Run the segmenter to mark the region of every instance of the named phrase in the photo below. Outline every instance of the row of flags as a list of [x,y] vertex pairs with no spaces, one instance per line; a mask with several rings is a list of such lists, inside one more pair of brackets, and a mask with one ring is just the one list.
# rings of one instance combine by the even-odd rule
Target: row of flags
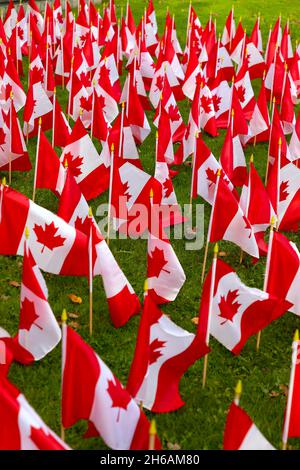
[[[89,422],[86,436],[99,436],[113,449],[161,449],[154,423],[149,423],[142,409],[161,413],[176,410],[184,405],[179,390],[179,382],[185,371],[197,360],[204,357],[203,386],[205,384],[211,335],[233,354],[239,354],[249,337],[257,334],[287,311],[299,314],[298,276],[300,257],[297,246],[280,232],[298,230],[300,182],[299,167],[300,116],[296,119],[294,109],[300,94],[300,49],[293,51],[288,22],[282,30],[281,16],[270,31],[267,44],[263,47],[259,16],[249,38],[240,21],[236,27],[233,8],[229,13],[222,36],[217,36],[212,16],[204,27],[191,3],[188,14],[186,42],[183,50],[177,38],[175,20],[168,11],[163,34],[159,38],[154,5],[150,0],[140,23],[136,27],[129,3],[119,22],[113,0],[99,12],[92,1],[80,0],[77,19],[66,0],[64,14],[59,0],[46,4],[43,15],[34,0],[29,0],[26,10],[10,1],[4,20],[0,22],[0,168],[9,178],[0,185],[0,255],[23,255],[19,329],[15,337],[1,329],[0,347],[4,358],[0,367],[0,413],[10,424],[11,431],[0,437],[0,448],[19,449],[64,449],[68,446],[46,426],[6,376],[13,359],[25,365],[41,360],[62,341],[62,431],[83,419]],[[134,353],[126,387],[122,385],[92,348],[67,325],[64,312],[62,332],[48,302],[47,289],[41,271],[57,275],[83,276],[89,280],[91,335],[93,318],[93,277],[101,275],[113,326],[120,327],[141,311],[141,303],[118,263],[101,233],[88,202],[108,190],[109,220],[119,232],[138,237],[147,231],[147,262],[145,291]],[[183,163],[192,156],[190,199],[202,197],[211,207],[202,274],[204,280],[196,334],[177,326],[161,309],[161,305],[175,300],[187,278],[164,229],[184,221],[180,212],[173,183]],[[246,286],[232,267],[218,258],[218,241],[231,241],[256,261],[262,256],[267,256],[263,290]],[[236,401],[230,408],[225,429],[224,448],[271,448]],[[298,371],[293,359],[283,439],[284,447],[289,437],[299,436]],[[154,176],[144,171],[140,154],[151,130],[148,111],[154,109],[153,125],[156,129]],[[265,181],[260,178],[252,156],[247,169],[244,147],[268,142]],[[32,200],[12,188],[13,171],[27,172],[32,169],[34,174]],[[57,215],[34,202],[38,189],[50,189],[58,199]],[[205,142],[204,135],[219,136],[219,129],[227,129],[218,161]],[[27,140],[37,137],[36,152],[33,169],[27,153]],[[63,110],[57,98],[57,87],[65,90],[68,106]],[[138,224],[134,223],[138,204],[147,209],[147,216]],[[212,265],[204,281],[210,243],[215,243]],[[189,105],[188,123],[184,122],[178,104],[182,100]],[[172,217],[157,216],[157,212],[164,207],[173,209]],[[256,100],[252,86],[253,79],[262,85]],[[44,133],[52,129],[50,142]],[[27,78],[23,63],[28,62]],[[264,237],[269,230],[268,245]]]

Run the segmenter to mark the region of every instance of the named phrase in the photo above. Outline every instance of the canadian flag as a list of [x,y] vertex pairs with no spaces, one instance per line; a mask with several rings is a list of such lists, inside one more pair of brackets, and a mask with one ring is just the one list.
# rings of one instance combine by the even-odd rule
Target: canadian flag
[[[217,179],[212,209],[208,232],[208,240],[211,242],[216,242],[220,240],[225,240],[230,241],[238,245],[241,249],[255,258],[259,258],[259,251],[252,227],[241,208],[235,196],[224,179],[217,176]],[[226,206],[226,211],[223,210]]]
[[[162,187],[159,181],[134,165],[120,158],[114,158],[114,169],[112,191],[112,204],[115,216],[113,218],[116,229],[139,237],[148,227],[150,208],[150,191],[153,190],[153,203],[161,205],[162,195]],[[141,209],[141,204],[144,208],[146,213],[137,213],[137,209]]]
[[29,0],[28,3],[28,7],[26,13],[32,16],[33,17],[36,24],[40,33],[42,33],[44,28],[44,21],[39,9],[37,5],[34,0]]
[[7,377],[11,364],[12,363],[14,358],[12,344],[12,339],[10,335],[4,328],[0,327],[0,380],[2,376],[3,377]]
[[278,222],[280,230],[286,230],[284,231],[294,230],[300,220],[300,208],[299,204],[300,200],[300,169],[293,163],[289,163],[279,168],[279,163],[277,159],[271,170],[267,188],[271,202],[277,215]]
[[250,42],[252,42],[261,54],[263,51],[263,47],[262,36],[260,28],[260,16],[258,16],[252,31],[250,38]]
[[68,143],[64,149],[60,159],[62,163],[67,162],[69,170],[73,175],[83,194],[87,200],[89,200],[96,197],[108,188],[109,176],[109,164],[106,165],[102,157],[98,153],[90,137],[84,127],[79,116],[72,130]]
[[36,163],[37,167],[36,172],[36,188],[46,188],[52,190],[56,194],[61,194],[63,189],[65,178],[65,171],[63,166],[60,161],[58,156],[55,151],[52,147],[42,131],[40,133],[39,147],[38,150]]
[[197,84],[199,80],[199,77],[203,78],[203,73],[199,63],[198,56],[196,49],[193,45],[190,48],[190,52],[184,82],[182,86],[182,90],[185,95],[191,100],[193,100],[195,93]]
[[[126,109],[126,115],[132,131],[132,133],[137,143],[141,145],[150,133],[151,129],[148,121],[143,107],[141,101],[137,92],[137,88],[135,80],[132,73],[130,76],[128,82],[129,89],[127,94]],[[132,79],[130,78],[132,74]]]
[[177,325],[165,315],[160,310],[150,296],[146,292],[144,306],[140,322],[134,355],[127,384],[127,389],[138,403],[142,403],[143,407],[154,412],[170,412],[182,407],[184,403],[179,393],[179,383],[182,376],[189,367],[198,359],[208,353],[209,349],[198,334],[192,334]]
[[15,9],[13,0],[10,0],[7,9],[3,24],[5,33],[7,38],[11,38],[10,37],[16,25],[18,15],[16,9]]
[[270,295],[274,295],[291,303],[290,309],[288,310],[300,316],[300,295],[299,291],[300,267],[300,254],[296,245],[294,242],[288,240],[284,235],[274,231],[270,251],[270,257],[268,274],[267,291]]
[[234,12],[233,8],[232,8],[229,13],[225,24],[222,36],[222,43],[224,46],[228,46],[229,51],[230,50],[233,37],[235,36],[236,30],[235,22],[234,17]]
[[108,67],[105,63],[99,65],[96,70],[94,76],[94,80],[96,81],[95,90],[97,94],[101,99],[100,103],[103,110],[105,114],[106,119],[110,124],[116,118],[119,112],[118,107],[118,99],[117,101],[109,76],[109,72]]
[[146,45],[151,54],[154,53],[158,43],[158,29],[155,10],[153,5],[153,1],[149,0],[148,7],[146,12],[145,21],[145,27]]
[[56,91],[53,100],[53,115],[52,138],[53,146],[66,147],[71,131],[71,129],[66,118],[56,97]]
[[[68,326],[63,325],[63,359],[62,382],[62,423],[65,428],[71,427],[80,419],[88,420],[89,427],[85,437],[94,437],[100,435],[108,447],[117,450],[148,450],[149,436],[149,423],[145,415],[116,377],[90,346],[84,342],[80,336]],[[160,450],[160,442],[156,437],[155,448]]]
[[217,136],[218,134],[214,108],[212,95],[210,90],[208,86],[202,81],[200,85],[200,97],[199,106],[200,112],[199,127],[213,137]]
[[261,433],[247,413],[237,404],[233,402],[230,407],[227,415],[224,433],[223,448],[225,450],[275,450],[274,448]]
[[255,105],[254,109],[249,125],[251,135],[246,142],[248,142],[254,138],[257,142],[268,142],[270,135],[270,119],[267,100],[264,80],[263,79],[257,102]]
[[252,87],[249,73],[248,69],[248,65],[247,58],[244,58],[243,63],[237,74],[234,84],[237,94],[239,100],[245,117],[247,119],[251,119],[254,110],[255,104],[255,100],[254,93]]
[[210,81],[210,86],[215,114],[218,129],[219,128],[227,128],[229,119],[229,113],[231,106],[231,91],[227,81],[222,78],[219,73],[216,78],[211,83]]
[[[151,230],[148,236],[148,261],[147,274],[149,294],[152,296],[156,303],[163,303],[173,301],[175,300],[186,279],[185,274],[181,265],[169,240],[158,223],[158,227],[151,226]],[[152,225],[154,221],[152,216],[151,225]]]
[[214,337],[225,347],[234,354],[239,354],[244,346],[249,337],[256,334],[276,319],[283,315],[289,308],[291,304],[256,288],[252,288],[244,285],[233,269],[226,263],[218,259],[216,265],[214,284],[214,290],[211,311],[211,318],[208,319],[209,311],[210,293],[212,278],[212,267],[204,282],[199,315],[199,323],[201,331],[206,332],[209,323],[209,333]]
[[0,450],[71,450],[42,420],[36,412],[30,405],[23,394],[20,393],[18,389],[5,378],[0,378],[0,421],[6,425],[0,427]]
[[18,333],[13,340],[13,349],[14,359],[22,363],[27,364],[41,359],[47,355],[59,342],[61,338],[61,332],[52,310],[48,302],[48,291],[43,277],[38,267],[35,262],[26,242],[25,243],[23,261],[23,268],[21,289],[20,310],[20,317]]
[[248,68],[250,79],[252,80],[263,77],[264,72],[266,67],[265,61],[261,53],[258,49],[256,45],[252,42],[247,41],[246,49],[245,52],[246,56],[245,60],[247,61]]
[[0,111],[0,167],[2,171],[6,171],[10,168],[14,171],[27,171],[31,169],[31,165],[23,135],[18,117],[14,107],[13,100],[11,99],[11,105],[7,115],[2,111]]
[[26,96],[18,74],[15,66],[12,59],[11,55],[8,55],[7,62],[5,70],[0,86],[0,101],[2,108],[7,111],[7,109],[9,106],[9,98],[12,90],[14,100],[14,104],[16,112],[25,106],[26,100]]
[[184,135],[185,131],[185,126],[176,101],[168,80],[167,75],[165,75],[163,84],[162,91],[160,98],[160,106],[157,107],[156,112],[153,123],[156,127],[158,127],[160,108],[162,105],[166,110],[170,117],[173,142],[181,141]]
[[103,237],[94,219],[89,219],[89,207],[78,186],[72,175],[68,170],[64,188],[60,200],[58,211],[58,215],[72,226],[81,231],[88,237],[90,236],[90,223],[92,223],[92,241],[94,245],[93,262],[94,263],[93,274],[101,274],[108,304],[111,319],[115,327],[119,327],[124,325],[129,320],[132,315],[137,314],[140,310],[140,303],[137,296],[115,259]]
[[196,146],[194,158],[192,181],[192,194],[194,199],[199,195],[207,202],[212,205],[214,201],[214,197],[217,179],[217,175],[218,171],[221,171],[221,177],[224,178],[230,189],[235,189],[222,169],[219,163],[215,158],[211,151],[205,143],[201,135],[199,135],[196,141]]
[[[233,123],[231,122],[228,128],[223,146],[221,152],[220,159],[220,163],[225,173],[234,186],[242,186],[245,182],[247,175],[247,170],[245,157],[243,149],[241,143],[239,135],[233,137],[232,132],[233,127]],[[231,120],[235,119],[232,115]]]
[[261,254],[267,255],[267,245],[264,240],[264,234],[270,225],[271,218],[276,215],[273,208],[267,191],[261,180],[260,176],[254,166],[253,161],[250,160],[248,179],[246,183],[243,187],[240,199],[240,205],[245,214],[252,226],[259,249]]
[[52,115],[53,109],[52,104],[47,95],[44,89],[41,81],[33,83],[30,83],[28,90],[26,102],[23,115],[24,125],[23,129],[25,135],[31,137],[36,135],[38,131],[38,126],[39,118],[43,119],[42,120],[42,129],[46,131],[52,127]]
[[0,223],[0,234],[1,242],[0,253],[6,255],[24,255],[25,227],[29,227],[30,237],[28,241],[28,246],[38,266],[43,270],[54,274],[87,276],[88,270],[87,243],[86,236],[81,232],[77,231],[63,220],[51,212],[34,203],[25,196],[7,186],[1,185]]

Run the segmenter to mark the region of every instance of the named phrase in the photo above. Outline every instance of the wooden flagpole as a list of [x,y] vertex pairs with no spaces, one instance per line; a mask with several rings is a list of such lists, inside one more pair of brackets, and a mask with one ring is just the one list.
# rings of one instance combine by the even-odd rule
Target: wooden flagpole
[[197,141],[199,137],[199,133],[200,132],[196,131],[195,136],[194,153],[193,151],[192,157],[191,168],[192,172],[191,183],[190,197],[189,206],[189,217],[193,216],[192,215],[192,209],[193,195],[194,179],[195,181],[194,169],[196,158]]
[[52,126],[52,148],[54,148],[55,134],[55,122],[56,104],[56,87],[54,87],[53,105],[53,109]]
[[64,350],[66,339],[66,329],[68,316],[67,315],[66,309],[63,309],[61,317],[62,325],[62,343],[61,364],[61,438],[64,442],[65,438],[65,429],[63,425],[62,418],[62,392],[63,380],[64,360]]
[[[250,157],[249,166],[248,186],[247,195],[245,216],[248,220],[249,205],[250,201],[250,197],[251,179],[250,175],[251,173],[251,163],[253,163],[254,159],[253,153]],[[240,255],[240,259],[239,263],[241,264],[243,260],[243,250],[241,249]]]
[[295,332],[293,341],[292,346],[292,356],[290,376],[288,394],[286,410],[283,429],[282,440],[282,450],[287,450],[288,436],[289,434],[290,420],[292,403],[294,387],[295,376],[297,361],[298,352],[299,336],[299,332],[298,328]]
[[265,181],[265,185],[267,184],[269,168],[270,149],[271,144],[271,140],[273,129],[273,125],[274,113],[276,102],[276,98],[274,97],[272,101],[273,105],[272,108],[271,119],[271,123],[269,139],[268,148],[267,164],[266,166]]
[[221,169],[218,169],[217,174],[215,190],[214,197],[213,205],[212,206],[210,218],[208,230],[206,243],[204,256],[202,269],[201,280],[201,284],[203,283],[205,274],[206,265],[208,252],[210,235],[211,230],[211,226],[213,218],[214,208],[217,194],[218,190],[219,182],[221,175]]
[[152,419],[150,424],[149,431],[149,450],[155,450],[155,440],[157,432],[156,423],[154,419]]
[[35,166],[34,179],[33,194],[32,198],[33,202],[35,201],[36,189],[37,176],[38,164],[38,160],[40,141],[40,137],[42,120],[40,116],[38,123],[38,135],[37,140],[36,157]]
[[9,185],[11,185],[12,177],[12,122],[13,106],[13,93],[11,90],[10,95],[10,144],[9,163]]
[[[275,218],[276,217],[272,216],[270,226],[269,242],[268,247],[267,257],[265,273],[264,278],[264,282],[263,291],[266,292],[268,283],[269,270],[271,254],[272,251],[273,235],[275,224]],[[261,336],[261,331],[259,331],[257,337],[256,350],[258,351],[260,346]]]
[[93,330],[93,255],[92,257],[93,251],[93,240],[92,236],[93,230],[93,218],[92,209],[93,208],[89,207],[89,218],[90,224],[89,243],[88,248],[89,270],[89,330],[90,336],[92,336]]
[[[215,282],[216,269],[218,254],[219,249],[218,248],[218,244],[216,243],[214,247],[214,256],[212,264],[212,269],[209,300],[208,315],[207,323],[206,338],[206,345],[209,346],[210,333],[210,329],[212,310],[213,298],[214,294]],[[208,357],[208,352],[204,357],[203,375],[202,380],[202,387],[205,388],[207,375]]]

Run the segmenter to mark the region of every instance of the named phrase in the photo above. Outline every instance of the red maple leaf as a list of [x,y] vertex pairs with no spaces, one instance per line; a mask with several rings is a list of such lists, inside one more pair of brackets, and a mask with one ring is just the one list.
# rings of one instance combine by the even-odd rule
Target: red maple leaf
[[219,316],[223,318],[224,318],[224,321],[220,324],[222,325],[228,321],[228,320],[232,322],[233,322],[233,318],[236,314],[241,304],[239,304],[236,300],[239,294],[237,289],[233,291],[229,290],[226,296],[222,296],[218,305],[220,310],[220,312]]
[[169,197],[171,193],[172,195],[173,190],[173,186],[172,182],[170,178],[169,178],[165,180],[163,184],[164,196],[167,197]]
[[107,391],[110,396],[112,403],[111,408],[115,407],[119,408],[117,419],[117,423],[119,420],[121,408],[125,410],[126,410],[128,405],[131,400],[131,398],[129,394],[126,389],[124,389],[120,382],[116,379],[115,378],[115,382],[112,380],[108,380],[108,386]]
[[130,192],[129,191],[129,186],[128,181],[125,181],[125,183],[121,183],[121,188],[122,186],[121,193],[123,197],[124,195],[127,199],[128,202],[128,200],[131,196]]
[[105,105],[105,99],[103,95],[99,95],[101,96],[98,96],[97,101],[98,99],[98,104],[101,109],[104,109]]
[[34,303],[25,297],[23,301],[21,302],[20,317],[19,329],[23,329],[29,331],[31,328],[34,323],[39,329],[43,330],[44,329],[35,323],[36,321],[39,317],[40,316],[36,314]]
[[191,125],[191,123],[189,122],[186,129],[185,135],[185,139],[188,140],[190,135]]
[[210,168],[207,168],[206,170],[207,180],[210,181],[209,187],[210,186],[212,186],[212,184],[216,184],[217,176],[217,170],[215,171]]
[[205,114],[209,114],[212,110],[211,108],[212,104],[212,102],[211,98],[204,95],[201,98],[201,106]]
[[52,221],[50,224],[45,224],[45,228],[44,226],[35,224],[33,229],[37,237],[37,241],[43,245],[41,252],[43,252],[46,246],[50,250],[64,245],[65,238],[61,237],[60,235],[56,235],[58,229]]
[[57,21],[62,24],[63,22],[63,17],[61,12],[58,12],[57,15]]
[[73,155],[69,152],[64,155],[64,165],[66,160],[68,164],[68,168],[74,177],[77,177],[82,174],[81,168],[83,161],[83,157],[78,156],[75,158],[73,158]]
[[238,97],[240,102],[243,103],[245,100],[245,96],[246,90],[244,86],[240,85],[241,86],[237,87],[237,91]]
[[89,218],[86,216],[83,220],[81,217],[77,216],[76,220],[74,225],[76,230],[78,230],[88,235],[90,232],[90,225]]
[[286,200],[289,195],[289,192],[287,191],[289,184],[289,182],[287,181],[282,181],[280,185],[280,197],[279,195],[280,202]]
[[44,78],[44,71],[42,67],[38,68],[39,67],[35,66],[31,69],[30,73],[31,79],[33,84],[41,82],[43,82]]
[[165,343],[165,341],[161,341],[157,338],[151,342],[149,346],[150,350],[149,355],[149,365],[156,362],[158,358],[162,356],[162,354],[160,350],[161,349],[164,347]]
[[158,76],[156,79],[155,86],[156,84],[157,90],[160,90],[160,92],[163,88],[164,81],[164,77],[162,76]]
[[155,247],[155,248],[151,253],[149,256],[151,262],[149,263],[148,264],[148,277],[156,277],[158,278],[161,272],[161,271],[165,271],[167,273],[171,273],[163,268],[169,262],[165,259],[164,255],[164,251],[163,250],[158,248],[159,247]]
[[213,99],[213,104],[215,112],[218,112],[220,108],[220,104],[222,100],[222,97],[221,97],[216,94],[214,96],[213,94],[212,101]]
[[80,100],[80,107],[85,110],[87,111],[91,111],[92,109],[92,95],[91,95],[86,99],[85,97],[81,97]]
[[4,150],[2,146],[6,143],[6,134],[2,128],[0,128],[0,146],[2,149],[3,150]]
[[87,39],[89,33],[87,31],[87,33],[80,36],[80,39],[83,44]]
[[179,112],[178,107],[172,104],[169,106],[168,113],[170,118],[172,122],[180,120],[180,116]]
[[5,98],[6,100],[10,99],[11,91],[12,93],[12,87],[10,83],[8,83],[5,87]]
[[22,41],[24,38],[24,30],[20,27],[17,28],[18,36]]
[[91,81],[88,73],[81,72],[80,76],[80,80],[83,86],[86,87],[86,88],[91,86]]

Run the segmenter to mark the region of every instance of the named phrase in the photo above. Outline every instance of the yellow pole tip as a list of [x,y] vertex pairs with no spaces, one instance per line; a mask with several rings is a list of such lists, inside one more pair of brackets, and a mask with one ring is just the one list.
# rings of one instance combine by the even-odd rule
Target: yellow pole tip
[[232,109],[231,112],[231,116],[234,117],[235,111],[234,113],[234,109]]
[[114,152],[114,149],[115,147],[113,142],[111,145],[111,152]]
[[254,155],[252,154],[251,153],[250,159],[250,163],[253,163],[254,159]]
[[153,199],[153,194],[154,196],[153,190],[151,187],[150,192],[150,198]]
[[271,226],[274,226],[276,222],[276,219],[274,215],[271,217]]
[[274,95],[273,100],[273,104],[277,103],[276,102],[276,97]]
[[299,331],[297,328],[294,335],[294,341],[299,341]]
[[158,130],[156,130],[156,139],[158,139]]
[[2,185],[5,186],[6,186],[6,177],[3,177],[2,180]]
[[27,241],[29,238],[29,229],[26,225],[25,230],[25,237]]
[[64,161],[64,168],[68,168],[68,161],[66,158]]
[[234,75],[232,78],[232,83],[234,83],[235,79]]
[[121,104],[122,109],[126,108],[125,107],[125,103],[123,100]]
[[42,118],[40,117],[38,121],[38,125],[41,126],[42,122]]
[[83,114],[83,110],[84,109],[80,108],[79,113],[80,116],[84,115]]
[[144,282],[144,292],[147,292],[148,290],[148,280],[147,278]]
[[67,319],[68,318],[66,309],[64,308],[62,312],[61,319],[63,323],[66,323]]
[[235,388],[235,394],[238,396],[240,396],[242,392],[242,382],[243,381],[239,380],[238,381]]
[[280,147],[282,144],[282,139],[283,138],[279,137],[278,144]]
[[218,244],[217,242],[214,246],[214,254],[218,254],[219,248]]
[[152,419],[150,424],[149,433],[151,435],[156,435],[157,431],[156,425],[156,421],[153,419]]
[[220,177],[221,175],[221,169],[218,169],[217,172],[217,177]]
[[89,206],[89,210],[88,213],[89,217],[92,217],[93,215],[92,208],[93,207]]
[[13,99],[13,91],[11,89],[10,94],[10,98]]
[[56,87],[54,87],[54,91],[53,89],[54,94],[56,94]]

